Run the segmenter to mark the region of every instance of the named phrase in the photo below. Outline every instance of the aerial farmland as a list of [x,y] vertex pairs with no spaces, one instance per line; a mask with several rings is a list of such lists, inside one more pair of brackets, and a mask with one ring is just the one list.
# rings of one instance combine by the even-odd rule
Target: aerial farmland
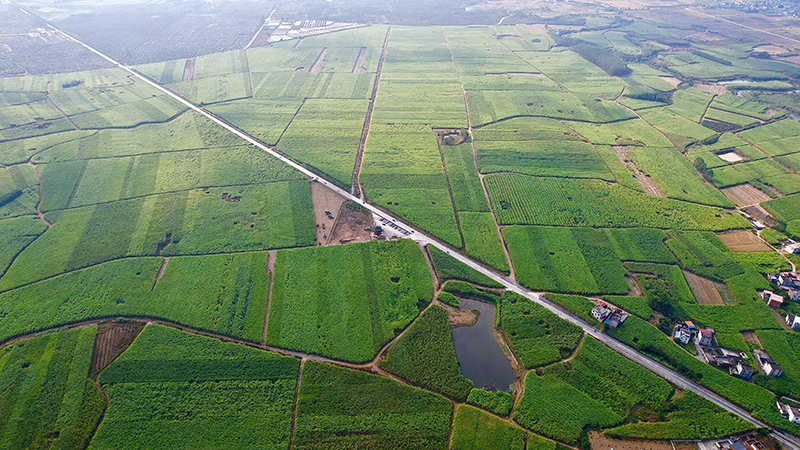
[[800,448],[800,93],[800,5],[770,0],[758,3],[657,1],[519,2],[514,0],[349,2],[248,0],[171,2],[21,0],[0,4],[0,449],[105,449],[613,449]]

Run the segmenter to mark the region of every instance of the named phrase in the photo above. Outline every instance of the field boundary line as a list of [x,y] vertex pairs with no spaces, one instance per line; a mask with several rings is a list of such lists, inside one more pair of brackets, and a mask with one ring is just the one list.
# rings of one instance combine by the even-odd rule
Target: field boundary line
[[296,430],[296,426],[297,412],[299,402],[300,388],[302,376],[303,369],[306,359],[307,358],[301,358],[296,381],[296,385],[294,399],[290,432],[289,443],[288,448],[291,449],[293,448]]
[[441,140],[437,138],[438,144],[437,146],[439,151],[443,169],[445,173],[449,196],[451,200],[451,204],[454,214],[454,216],[461,241],[461,249],[467,250],[464,236],[461,225],[459,213],[456,203],[452,187],[450,180],[448,168],[445,156],[442,148],[443,146]]
[[545,115],[532,115],[520,114],[506,117],[474,126],[473,129],[481,129],[492,125],[519,118],[545,118],[559,121],[576,122],[599,125],[605,125],[628,121],[637,119],[637,116],[607,121],[595,121],[580,119],[563,118]]
[[[247,66],[248,72],[248,77],[250,86],[251,94],[251,98],[255,98],[255,92],[253,82],[252,72],[250,63],[249,58],[248,48],[246,47],[244,50],[245,58]],[[260,28],[258,33],[256,34],[260,33]],[[249,48],[249,43],[248,46]]]
[[385,36],[383,45],[376,72],[375,79],[362,131],[353,171],[350,191],[352,195],[357,195],[363,199],[364,194],[360,184],[360,175],[363,165],[363,158],[367,141],[369,134],[373,114],[383,68],[391,34],[392,26],[389,25]]
[[[334,183],[278,152],[217,116],[189,101],[133,69],[118,62],[79,40],[74,38],[48,23],[49,27],[113,64],[117,67],[132,74],[191,109],[218,123],[230,132],[244,139],[265,152],[272,155],[303,174],[327,187],[345,198],[354,201],[380,217],[388,217],[399,226],[409,230],[413,240],[429,243],[443,250],[457,260],[500,283],[508,289],[544,307],[559,317],[575,324],[613,350],[680,388],[691,390],[721,407],[758,427],[768,427],[765,423],[753,416],[749,411],[718,393],[691,380],[599,330],[580,317],[544,297],[542,293],[533,292],[517,282],[481,265],[470,258],[456,251],[439,239],[427,234],[421,229],[405,222],[393,214],[387,213],[377,206],[367,202],[342,189]],[[786,432],[775,429],[772,434],[787,447],[800,449],[800,438]]]
[[[515,269],[503,235],[501,227],[498,221],[485,183],[484,176],[479,167],[477,157],[477,153],[471,120],[467,93],[463,81],[444,27],[442,27],[442,32],[456,72],[462,92],[466,112],[468,137],[470,141],[473,159],[474,169],[477,175],[483,191],[486,203],[495,226],[509,271],[509,276],[512,280],[516,279]],[[465,240],[462,232],[462,241],[467,252]],[[459,231],[461,232],[460,220],[459,223]],[[448,176],[448,185],[450,188],[449,178]]]

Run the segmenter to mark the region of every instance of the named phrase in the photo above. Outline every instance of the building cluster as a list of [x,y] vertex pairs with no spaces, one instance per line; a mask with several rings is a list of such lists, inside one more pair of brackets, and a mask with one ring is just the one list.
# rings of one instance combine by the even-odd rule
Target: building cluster
[[[732,376],[747,380],[751,378],[754,372],[752,366],[745,362],[747,355],[742,353],[720,347],[716,342],[714,329],[709,328],[701,329],[696,330],[694,342],[699,354],[707,364],[720,368],[727,369]],[[677,328],[693,330],[689,326],[696,328],[691,322],[686,322]]]
[[629,314],[618,308],[605,302],[601,302],[591,310],[591,315],[600,322],[606,324],[612,328],[616,328],[619,326],[628,318]]
[[764,444],[760,442],[758,436],[754,432],[746,435],[734,437],[721,441],[716,441],[716,447],[725,450],[762,450],[766,448]]
[[761,371],[768,375],[775,377],[781,377],[783,370],[781,366],[773,360],[771,358],[767,353],[762,350],[754,350],[753,354],[756,360]]
[[[800,279],[794,274],[790,272],[783,272],[776,274],[771,274],[768,278],[770,282],[774,283],[787,292],[787,296],[790,301],[800,302]],[[768,305],[775,307],[782,305],[784,300],[783,297],[770,291],[766,290],[761,293],[763,299],[767,301]],[[779,301],[777,297],[781,297]]]

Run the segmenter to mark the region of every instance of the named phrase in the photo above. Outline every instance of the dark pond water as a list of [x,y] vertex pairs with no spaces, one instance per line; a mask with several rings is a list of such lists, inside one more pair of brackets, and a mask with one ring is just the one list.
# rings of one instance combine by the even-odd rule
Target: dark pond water
[[456,356],[460,364],[460,370],[463,375],[472,381],[476,387],[494,391],[499,390],[509,391],[516,378],[510,362],[503,352],[494,334],[494,327],[495,307],[490,304],[473,300],[459,298],[460,309],[476,309],[480,311],[479,320],[471,327],[459,327],[452,330]]

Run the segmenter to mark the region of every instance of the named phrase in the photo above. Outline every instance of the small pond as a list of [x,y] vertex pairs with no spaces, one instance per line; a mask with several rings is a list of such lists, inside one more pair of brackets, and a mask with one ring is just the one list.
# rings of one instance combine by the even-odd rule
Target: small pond
[[475,309],[480,311],[479,320],[471,327],[459,327],[452,330],[456,356],[460,364],[460,370],[463,375],[472,381],[476,387],[494,391],[501,390],[510,391],[512,385],[516,380],[516,376],[508,359],[503,352],[495,336],[494,329],[495,306],[480,301],[458,298],[461,309]]

